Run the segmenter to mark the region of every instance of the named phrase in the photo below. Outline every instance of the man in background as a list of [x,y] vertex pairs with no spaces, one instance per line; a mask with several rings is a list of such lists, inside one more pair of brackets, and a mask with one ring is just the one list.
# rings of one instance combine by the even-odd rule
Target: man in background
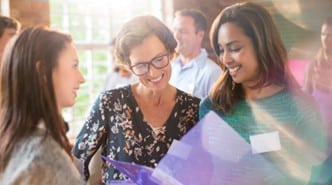
[[0,59],[2,59],[2,54],[3,56],[4,49],[7,43],[10,39],[11,38],[19,32],[21,26],[19,22],[15,19],[10,17],[2,16],[0,16]]
[[171,84],[180,89],[199,98],[207,96],[211,88],[222,72],[220,67],[215,62],[208,58],[208,54],[204,48],[202,48],[202,43],[207,27],[207,21],[204,15],[199,11],[191,9],[185,9],[175,13],[175,18],[173,24],[173,33],[178,45],[176,49],[179,55],[172,63],[172,75],[170,81]]

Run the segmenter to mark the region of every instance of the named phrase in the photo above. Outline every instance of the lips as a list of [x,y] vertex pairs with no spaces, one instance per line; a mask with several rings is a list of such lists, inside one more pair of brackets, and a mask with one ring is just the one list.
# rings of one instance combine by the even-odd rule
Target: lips
[[228,70],[231,76],[234,76],[236,73],[240,68],[240,66],[235,66],[237,67],[229,67]]
[[160,75],[159,77],[152,79],[148,80],[154,83],[156,83],[160,81],[161,81],[161,80],[163,77],[163,75]]
[[76,98],[77,95],[77,92],[79,89],[80,88],[75,88],[73,91],[73,92]]

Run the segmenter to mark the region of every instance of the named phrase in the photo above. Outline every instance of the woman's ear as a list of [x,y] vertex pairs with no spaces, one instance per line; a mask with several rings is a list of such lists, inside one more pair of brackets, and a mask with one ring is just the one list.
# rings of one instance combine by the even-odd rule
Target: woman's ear
[[42,68],[41,64],[42,66],[41,61],[37,61],[35,65],[37,73],[39,74],[37,75],[43,75],[43,79],[45,83],[47,82],[47,78],[46,78],[45,74],[41,74],[43,73],[41,70],[41,66]]

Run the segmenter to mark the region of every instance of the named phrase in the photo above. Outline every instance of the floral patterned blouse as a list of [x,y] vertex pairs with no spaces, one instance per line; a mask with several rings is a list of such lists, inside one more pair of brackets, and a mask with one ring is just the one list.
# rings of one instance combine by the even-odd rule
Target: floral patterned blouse
[[[177,89],[176,102],[170,115],[163,127],[156,129],[152,128],[144,119],[144,117],[134,97],[130,85],[122,88],[105,91],[100,95],[92,109],[88,118],[78,136],[73,150],[73,154],[80,159],[84,161],[84,172],[87,179],[89,176],[88,165],[92,157],[99,147],[102,146],[102,154],[111,158],[122,161],[131,162],[148,166],[155,167],[160,160],[167,152],[174,138],[179,139],[191,129],[195,125],[198,120],[198,111],[200,99],[192,96],[182,91]],[[104,162],[102,169],[102,181],[105,185],[111,180],[120,180],[128,178],[109,164]]]

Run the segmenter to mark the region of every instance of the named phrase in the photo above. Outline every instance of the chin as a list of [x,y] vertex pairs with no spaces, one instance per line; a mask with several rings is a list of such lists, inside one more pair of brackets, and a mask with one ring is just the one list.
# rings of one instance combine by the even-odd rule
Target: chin
[[166,89],[167,89],[168,84],[157,84],[159,85],[155,85],[151,87],[149,87],[155,91],[160,91],[160,92],[165,90]]
[[63,108],[72,107],[73,106],[75,102],[73,101],[69,101],[71,102],[67,102],[63,107]]
[[232,76],[233,83],[234,82],[238,84],[242,83],[242,81],[237,78],[233,78]]

